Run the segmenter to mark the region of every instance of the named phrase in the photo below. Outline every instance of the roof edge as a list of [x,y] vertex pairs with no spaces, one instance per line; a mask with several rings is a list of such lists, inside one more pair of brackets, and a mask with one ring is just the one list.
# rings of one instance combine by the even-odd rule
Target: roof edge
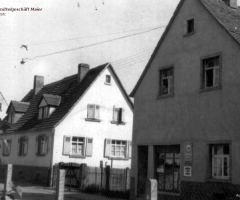
[[178,13],[181,7],[185,0],[180,0],[179,5],[178,3],[177,7],[174,12],[173,15],[170,20],[167,26],[160,39],[151,56],[145,68],[137,82],[137,83],[134,88],[130,94],[130,97],[134,97],[135,94],[146,73],[150,66],[158,50],[166,36],[170,28]]

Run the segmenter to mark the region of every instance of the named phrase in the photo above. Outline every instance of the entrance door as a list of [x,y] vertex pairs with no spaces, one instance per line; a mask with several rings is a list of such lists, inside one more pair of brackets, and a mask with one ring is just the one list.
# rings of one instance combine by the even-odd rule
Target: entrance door
[[137,195],[138,197],[142,197],[145,193],[146,182],[147,180],[148,162],[148,146],[138,146],[138,178],[137,191]]

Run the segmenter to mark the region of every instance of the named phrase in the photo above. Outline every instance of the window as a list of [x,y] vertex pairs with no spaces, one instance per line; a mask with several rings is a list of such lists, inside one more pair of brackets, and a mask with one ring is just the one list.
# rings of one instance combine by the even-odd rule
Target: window
[[7,156],[10,155],[11,149],[11,139],[6,139],[8,140],[2,140],[4,141],[3,144],[3,155]]
[[202,88],[208,88],[215,87],[220,85],[220,56],[216,56],[208,58],[202,60]]
[[158,72],[160,72],[160,89],[159,93],[161,97],[161,95],[166,95],[173,94],[173,67],[169,67],[169,68],[162,69]]
[[132,141],[120,140],[116,140],[106,139],[105,142],[105,157],[116,158],[131,158]]
[[110,75],[106,75],[106,78],[105,83],[107,84],[111,84],[111,76]]
[[37,137],[36,140],[36,154],[39,155],[46,155],[48,150],[48,138],[50,138],[46,135],[41,135]]
[[157,179],[158,183],[158,190],[161,191],[170,192],[174,192],[178,193],[180,188],[180,166],[181,160],[180,153],[180,145],[170,145],[168,146],[155,146],[155,178]]
[[186,29],[185,34],[189,34],[194,33],[194,19],[188,19],[190,20],[186,20]]
[[22,137],[18,139],[18,155],[26,155],[28,150],[28,137]]
[[219,179],[229,179],[229,144],[217,144],[215,145],[210,145],[211,149],[211,161],[212,167],[211,165],[212,174],[212,178]]
[[0,111],[2,111],[2,103],[0,103]]
[[49,107],[43,107],[39,108],[39,114],[38,119],[43,119],[48,117],[49,115]]
[[100,108],[100,106],[98,105],[92,104],[88,104],[87,109],[87,118],[90,119],[99,119],[99,116],[100,112],[99,114]]
[[122,124],[126,124],[124,122],[125,116],[125,112],[123,108],[115,108],[114,106],[113,111],[113,119],[112,123]]
[[8,122],[10,123],[14,123],[14,113],[12,113],[8,115]]
[[93,138],[89,138],[73,136],[64,136],[63,140],[63,155],[68,155],[71,157],[79,157],[92,156],[93,140]]

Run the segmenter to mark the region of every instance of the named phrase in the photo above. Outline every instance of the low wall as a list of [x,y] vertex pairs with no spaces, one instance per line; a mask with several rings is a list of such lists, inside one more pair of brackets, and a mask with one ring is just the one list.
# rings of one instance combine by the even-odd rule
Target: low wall
[[[26,183],[30,183],[42,185],[47,186],[49,182],[49,168],[45,167],[26,166],[18,165],[13,165],[12,180]],[[3,180],[5,179],[6,165],[0,165],[0,179]]]

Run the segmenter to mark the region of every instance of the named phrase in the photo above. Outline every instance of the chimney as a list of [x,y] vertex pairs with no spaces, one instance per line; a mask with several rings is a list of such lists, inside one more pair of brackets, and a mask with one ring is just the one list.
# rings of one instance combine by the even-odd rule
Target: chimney
[[39,76],[35,75],[34,78],[34,86],[33,90],[34,88],[34,92],[35,96],[43,87],[44,83],[44,77],[43,76]]
[[90,67],[88,66],[90,65],[82,63],[78,65],[78,82],[81,82],[85,76],[88,72]]
[[226,4],[232,8],[236,8],[234,9],[238,8],[239,4],[240,6],[240,0],[223,0]]

